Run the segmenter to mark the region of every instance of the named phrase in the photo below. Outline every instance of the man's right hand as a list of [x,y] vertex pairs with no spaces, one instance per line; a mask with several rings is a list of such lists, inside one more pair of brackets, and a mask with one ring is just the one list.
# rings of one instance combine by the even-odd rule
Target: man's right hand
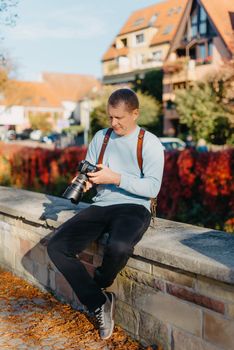
[[86,192],[92,188],[93,186],[93,184],[91,182],[87,181],[85,183],[84,192]]

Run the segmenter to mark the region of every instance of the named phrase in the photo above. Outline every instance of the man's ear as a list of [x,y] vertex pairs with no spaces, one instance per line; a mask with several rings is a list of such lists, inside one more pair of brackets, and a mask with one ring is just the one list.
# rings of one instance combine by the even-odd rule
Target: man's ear
[[134,120],[136,120],[139,116],[139,109],[134,109],[132,113]]

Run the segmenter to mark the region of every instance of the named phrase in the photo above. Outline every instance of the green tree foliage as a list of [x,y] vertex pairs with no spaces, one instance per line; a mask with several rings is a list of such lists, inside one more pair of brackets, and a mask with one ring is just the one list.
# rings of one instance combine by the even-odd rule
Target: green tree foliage
[[50,132],[51,132],[53,128],[51,120],[51,114],[47,112],[44,113],[40,112],[42,113],[37,112],[39,113],[29,113],[29,120],[32,128],[34,129],[38,129],[45,133]]
[[209,74],[206,78],[206,80],[210,85],[216,96],[218,102],[222,104],[225,109],[229,112],[234,114],[234,60],[231,60],[224,64],[219,70]]
[[[229,119],[229,114],[223,104],[219,103],[217,96],[212,87],[209,83],[199,83],[186,90],[180,90],[176,92],[176,97],[175,102],[177,111],[180,117],[180,123],[188,126],[195,139],[203,138],[208,141],[214,141],[219,139],[219,143],[225,143],[230,136],[230,132],[229,132],[231,125]],[[222,128],[222,136],[221,138],[220,128]]]
[[[161,104],[155,100],[152,96],[146,95],[139,91],[137,94],[139,99],[140,105],[140,116],[138,120],[138,124],[144,127],[149,130],[153,130],[158,128],[161,121],[160,117],[161,113]],[[96,100],[96,106],[93,110],[91,114],[90,131],[92,137],[98,130],[99,130],[110,126],[109,119],[107,115],[106,106],[109,95],[114,90],[109,88]]]
[[109,119],[107,115],[106,106],[107,105],[103,102],[92,110],[90,117],[90,129],[91,137],[99,130],[103,128],[109,127]]
[[139,99],[140,107],[140,115],[138,120],[138,124],[148,130],[157,134],[161,134],[162,123],[161,114],[162,110],[161,105],[155,98],[147,94],[141,93],[143,92],[138,91],[137,94]]
[[234,141],[232,136],[234,135],[234,129],[231,124],[229,118],[222,116],[218,116],[214,121],[213,130],[209,136],[208,141],[213,144],[221,145],[226,143],[233,144],[234,146]]
[[140,91],[154,97],[157,101],[162,102],[162,95],[163,85],[162,87],[163,71],[160,69],[156,69],[158,70],[153,70],[146,73],[143,79],[142,79],[137,75],[135,80],[133,84],[133,89],[136,91]]

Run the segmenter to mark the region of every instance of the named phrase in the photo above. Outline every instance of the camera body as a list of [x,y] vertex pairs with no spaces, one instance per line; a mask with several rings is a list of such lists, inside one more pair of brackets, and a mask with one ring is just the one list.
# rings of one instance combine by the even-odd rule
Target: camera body
[[82,160],[79,164],[78,167],[78,171],[79,173],[74,180],[67,188],[62,195],[63,198],[70,199],[72,203],[77,204],[80,202],[83,196],[84,189],[85,187],[85,183],[88,179],[87,173],[90,172],[94,172],[98,171],[98,168],[94,165],[93,165],[86,160]]

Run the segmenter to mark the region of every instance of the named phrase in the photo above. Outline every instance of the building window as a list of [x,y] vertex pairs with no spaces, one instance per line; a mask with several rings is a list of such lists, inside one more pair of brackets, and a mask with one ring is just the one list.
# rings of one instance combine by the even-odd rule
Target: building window
[[210,41],[208,43],[208,56],[211,57],[213,56],[213,43],[214,42]]
[[129,62],[129,58],[126,56],[119,56],[118,58],[118,62],[119,66],[128,66]]
[[203,7],[199,7],[199,32],[202,36],[203,35],[207,34],[207,25],[208,23],[207,19],[207,15]]
[[[187,33],[191,32],[192,39],[198,36],[204,37],[208,35],[210,37],[214,36],[215,34],[213,27],[208,18],[208,16],[204,8],[200,6],[197,6],[192,13],[191,18],[191,30]],[[190,35],[186,36],[189,37],[189,36]]]
[[176,12],[176,13],[180,13],[182,11],[182,7],[181,6],[177,7]]
[[176,105],[172,100],[168,100],[166,103],[166,108],[169,110],[175,110],[176,109]]
[[152,56],[153,60],[158,62],[162,61],[162,52],[163,51],[160,50],[152,52]]
[[203,44],[199,44],[198,46],[199,50],[199,55],[198,53],[199,57],[198,55],[199,58],[204,60],[205,59],[207,55],[206,54],[206,47],[204,43]]
[[191,30],[192,38],[196,37],[197,35],[197,31],[198,33],[197,28],[198,19],[197,12],[197,8],[192,15],[191,20]]
[[173,27],[173,25],[169,24],[171,25],[167,25],[163,32],[164,35],[168,34],[172,31]]
[[136,44],[140,44],[144,42],[144,34],[143,33],[141,34],[137,34],[136,37]]
[[121,41],[123,45],[123,47],[127,47],[127,38],[123,38],[122,40],[121,38]]
[[200,22],[199,28],[199,32],[201,35],[205,35],[207,32],[207,23],[205,22]]
[[144,22],[144,18],[138,18],[133,24],[133,26],[138,26]]
[[170,8],[167,13],[168,16],[171,16],[174,12],[174,8]]
[[206,21],[207,19],[207,15],[203,7],[200,7],[200,21]]

